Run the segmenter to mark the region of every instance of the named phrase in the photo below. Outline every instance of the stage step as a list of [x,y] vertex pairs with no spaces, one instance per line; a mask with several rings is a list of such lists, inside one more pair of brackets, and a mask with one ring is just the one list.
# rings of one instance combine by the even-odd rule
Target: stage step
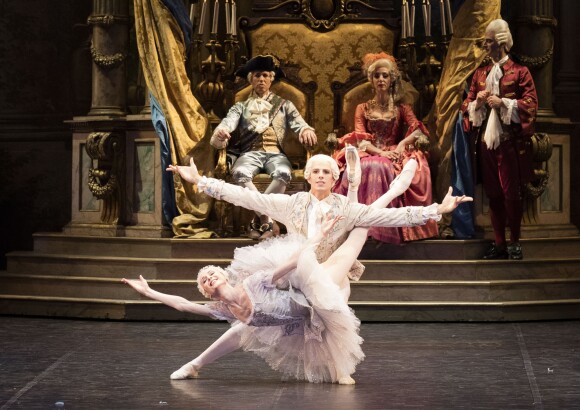
[[[410,301],[386,302],[349,302],[360,320],[368,322],[434,322],[457,321],[521,321],[575,319],[580,318],[580,298],[565,299],[505,302],[482,302],[478,303],[450,301],[424,302]],[[211,320],[206,317],[183,313],[170,308],[160,303],[146,300],[123,300],[46,297],[0,294],[0,313],[11,315],[104,319],[113,320],[160,321],[204,321]]]
[[[140,238],[128,237],[110,237],[76,236],[57,233],[37,233],[33,235],[34,252],[76,255],[132,257],[143,258],[231,258],[236,247],[255,245],[255,241],[243,238],[207,239]],[[438,239],[411,242],[398,245],[380,243],[369,240],[360,254],[360,259],[395,260],[439,260],[443,259],[458,260],[478,259],[482,256],[489,241],[481,239],[467,240],[442,240]],[[542,258],[580,257],[580,237],[537,238],[521,239],[525,257]]]
[[[489,242],[482,240],[426,240],[399,245],[379,244],[370,240],[365,246],[360,259],[367,268],[360,281],[352,282],[350,304],[363,321],[539,320],[580,318],[580,237],[527,239],[522,241],[525,259],[521,261],[486,261],[479,259]],[[124,277],[136,278],[141,274],[150,281],[152,287],[160,291],[180,295],[190,300],[205,301],[196,288],[197,269],[208,264],[226,266],[230,263],[235,248],[256,244],[244,238],[196,240],[73,236],[55,233],[34,234],[34,251],[7,254],[8,269],[0,272],[0,314],[116,319],[121,320],[201,320],[198,316],[184,314],[143,298],[119,280]]]
[[[519,261],[491,260],[389,260],[387,264],[384,260],[370,260],[360,259],[366,268],[362,279],[369,280],[491,280],[557,278],[580,278],[580,255],[578,257],[533,259],[529,258]],[[215,265],[225,267],[231,262],[231,258],[147,258],[106,256],[73,255],[26,251],[7,254],[9,273],[16,274],[62,275],[90,277],[134,278],[141,274],[147,279],[173,279],[194,280],[200,268],[207,265]]]
[[[427,281],[423,280],[411,281],[363,280],[352,283],[350,301],[427,301],[450,300],[471,302],[544,300],[573,298],[580,295],[580,278],[536,279],[487,281]],[[120,279],[113,278],[82,277],[47,275],[29,275],[0,273],[0,288],[4,294],[25,295],[47,297],[107,298],[112,299],[131,300],[143,298],[127,285],[122,284]],[[150,280],[149,284],[154,289],[164,293],[174,294],[189,299],[203,300],[202,295],[198,292],[196,280]]]

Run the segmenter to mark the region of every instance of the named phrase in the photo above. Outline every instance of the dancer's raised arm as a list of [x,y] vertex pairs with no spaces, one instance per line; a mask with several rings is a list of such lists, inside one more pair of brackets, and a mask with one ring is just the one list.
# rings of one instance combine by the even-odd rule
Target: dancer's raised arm
[[290,202],[290,196],[283,194],[265,194],[235,185],[227,183],[224,181],[212,178],[207,178],[200,175],[193,159],[190,159],[190,166],[173,165],[169,165],[166,170],[180,175],[183,180],[190,183],[198,185],[199,190],[216,199],[225,201],[244,208],[265,214],[282,223],[287,224],[289,216]]
[[140,274],[139,280],[135,280],[123,278],[122,282],[130,286],[139,293],[151,299],[156,300],[179,311],[192,313],[207,316],[211,316],[211,310],[205,305],[194,303],[182,297],[163,293],[151,289],[147,281]]

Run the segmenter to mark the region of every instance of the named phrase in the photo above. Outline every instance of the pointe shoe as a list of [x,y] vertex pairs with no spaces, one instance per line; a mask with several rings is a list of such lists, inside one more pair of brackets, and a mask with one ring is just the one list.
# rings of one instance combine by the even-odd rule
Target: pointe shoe
[[360,159],[357,148],[354,146],[348,145],[345,149],[345,153],[346,169],[347,177],[349,184],[349,190],[356,191],[361,183],[361,172]]
[[411,183],[413,179],[418,165],[416,159],[410,159],[405,165],[402,170],[400,174],[391,182],[389,189],[391,191],[398,196],[405,192]]
[[340,377],[338,381],[338,384],[345,385],[353,385],[356,383],[354,379],[352,377],[348,376],[343,376],[345,377]]
[[171,374],[170,377],[171,380],[182,380],[186,379],[197,378],[198,376],[198,369],[191,363],[186,363],[186,364],[182,366],[182,367]]
[[262,232],[260,229],[260,224],[259,219],[253,219],[249,227],[249,232],[248,237],[253,240],[258,240],[262,234]]
[[261,241],[272,238],[274,236],[273,227],[273,222],[269,222],[261,225],[260,230],[262,233],[258,240]]

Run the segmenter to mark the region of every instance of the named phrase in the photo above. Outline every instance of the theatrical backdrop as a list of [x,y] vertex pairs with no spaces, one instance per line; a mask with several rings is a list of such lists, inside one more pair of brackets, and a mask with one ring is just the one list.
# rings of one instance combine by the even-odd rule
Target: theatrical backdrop
[[[140,298],[118,284],[121,277],[142,274],[168,291],[201,301],[201,295],[180,288],[195,281],[194,271],[207,263],[226,265],[235,247],[254,244],[246,236],[250,212],[210,198],[164,171],[168,164],[186,164],[193,157],[203,174],[229,180],[225,151],[211,148],[208,137],[230,107],[250,94],[248,83],[233,73],[249,59],[260,54],[274,54],[286,75],[272,90],[292,102],[316,131],[319,145],[307,150],[290,134],[284,146],[294,169],[287,193],[309,190],[302,171],[310,154],[335,152],[337,139],[354,128],[354,107],[373,96],[360,61],[365,54],[383,51],[396,57],[410,104],[429,130],[429,142],[422,147],[429,155],[434,200],[441,200],[450,185],[475,197],[474,204],[440,222],[440,237],[396,246],[369,242],[360,256],[368,271],[354,286],[351,304],[363,320],[525,320],[580,317],[580,200],[580,167],[574,164],[580,160],[580,54],[578,50],[580,3],[572,0],[104,0],[7,0],[0,2],[0,313],[33,315],[127,319],[183,319],[180,315]],[[539,103],[534,140],[534,179],[527,187],[522,233],[524,261],[480,261],[481,255],[492,236],[487,198],[461,161],[469,142],[454,127],[473,72],[486,61],[482,43],[486,25],[495,18],[508,20],[514,41],[511,57],[530,69],[536,85]],[[267,175],[257,175],[256,186],[262,190],[270,183]]]

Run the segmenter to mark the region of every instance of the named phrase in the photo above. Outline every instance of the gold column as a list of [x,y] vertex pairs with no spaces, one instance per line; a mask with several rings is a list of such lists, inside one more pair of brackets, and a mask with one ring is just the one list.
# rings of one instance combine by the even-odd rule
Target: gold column
[[517,6],[518,14],[514,22],[516,26],[511,28],[514,39],[514,56],[529,68],[534,79],[538,96],[538,116],[554,116],[552,104],[552,78],[554,43],[554,33],[557,23],[553,13],[553,0],[518,0]]
[[559,116],[568,117],[575,121],[580,120],[580,54],[578,51],[578,43],[576,39],[580,38],[580,25],[578,19],[580,15],[580,2],[577,0],[559,0],[558,24],[559,68],[556,74],[556,80],[557,84],[554,88],[554,108]]
[[93,0],[93,11],[87,22],[93,27],[92,32],[91,53],[93,62],[92,73],[92,94],[91,109],[88,115],[111,116],[120,116],[125,115],[127,94],[126,85],[126,59],[128,51],[129,33],[129,5],[128,0]]

